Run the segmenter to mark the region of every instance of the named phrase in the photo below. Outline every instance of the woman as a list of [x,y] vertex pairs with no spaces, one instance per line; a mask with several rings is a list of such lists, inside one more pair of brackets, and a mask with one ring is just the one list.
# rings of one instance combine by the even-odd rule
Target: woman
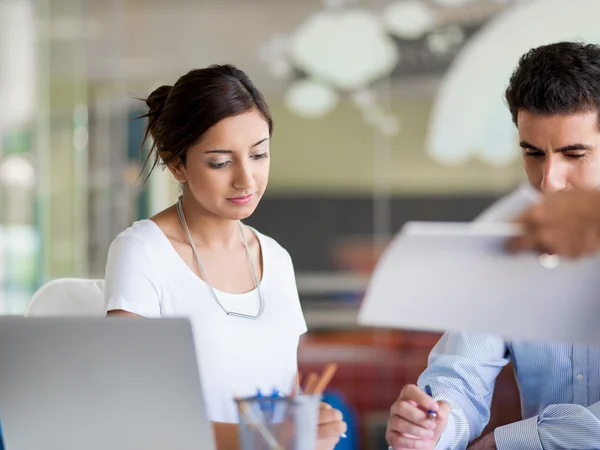
[[[149,110],[145,141],[151,136],[153,143],[147,162],[154,155],[153,169],[159,164],[167,167],[181,186],[182,195],[177,203],[147,220],[138,221],[118,236],[110,247],[106,270],[106,298],[108,315],[152,317],[185,316],[192,324],[208,416],[213,422],[219,449],[237,446],[237,412],[233,396],[255,395],[256,390],[289,392],[295,382],[297,369],[297,349],[300,336],[307,331],[299,301],[291,257],[277,242],[240,222],[253,213],[267,186],[270,163],[270,140],[274,126],[265,99],[244,72],[228,64],[189,71],[172,86],[160,86],[146,100]],[[345,429],[340,412],[329,408],[322,408],[318,448],[332,448]]]

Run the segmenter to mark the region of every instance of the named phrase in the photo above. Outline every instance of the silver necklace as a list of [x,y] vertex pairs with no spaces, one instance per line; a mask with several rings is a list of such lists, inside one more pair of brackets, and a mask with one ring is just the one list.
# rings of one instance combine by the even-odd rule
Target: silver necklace
[[180,221],[185,231],[203,279],[206,283],[213,298],[218,305],[228,316],[232,316],[249,319],[258,319],[263,313],[265,304],[261,289],[246,241],[241,223],[238,220],[238,226],[250,267],[255,286],[258,292],[259,300],[259,310],[256,316],[239,313],[226,310],[219,300],[207,276],[206,272],[197,252],[183,212],[182,200],[182,196],[180,196],[177,203],[177,210]]

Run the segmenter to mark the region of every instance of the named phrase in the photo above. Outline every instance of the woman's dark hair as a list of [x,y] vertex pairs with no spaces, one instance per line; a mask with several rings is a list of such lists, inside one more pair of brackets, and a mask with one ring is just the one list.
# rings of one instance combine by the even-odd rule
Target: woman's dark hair
[[148,107],[148,112],[140,117],[148,119],[142,149],[151,135],[154,142],[144,164],[144,169],[154,155],[154,160],[148,176],[159,163],[168,164],[179,161],[185,164],[187,150],[197,143],[207,130],[223,119],[257,109],[267,122],[269,127],[269,135],[273,130],[273,124],[270,112],[264,97],[245,73],[231,65],[213,65],[206,68],[192,70],[178,79],[173,86],[164,85],[153,91],[145,101]]
[[568,114],[583,112],[600,111],[600,46],[573,42],[560,42],[535,48],[523,55],[511,77],[505,96],[512,116],[513,122],[517,124],[518,111],[522,110],[541,115]]

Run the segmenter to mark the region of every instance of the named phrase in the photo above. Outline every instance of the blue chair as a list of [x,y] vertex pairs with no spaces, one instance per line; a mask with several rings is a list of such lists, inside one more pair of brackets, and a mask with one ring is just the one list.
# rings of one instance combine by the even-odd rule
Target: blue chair
[[336,446],[336,450],[359,450],[359,443],[357,426],[358,422],[355,411],[346,403],[344,397],[340,392],[333,390],[327,390],[323,395],[323,402],[330,404],[332,407],[341,411],[348,428],[346,435],[346,439],[342,438]]

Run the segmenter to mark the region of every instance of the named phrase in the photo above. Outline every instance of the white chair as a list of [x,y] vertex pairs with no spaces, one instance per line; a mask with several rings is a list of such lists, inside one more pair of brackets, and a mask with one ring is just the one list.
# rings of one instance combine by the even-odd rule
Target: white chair
[[25,317],[70,316],[104,316],[106,312],[104,294],[104,280],[92,279],[61,278],[50,281],[39,288],[32,297],[25,312]]

